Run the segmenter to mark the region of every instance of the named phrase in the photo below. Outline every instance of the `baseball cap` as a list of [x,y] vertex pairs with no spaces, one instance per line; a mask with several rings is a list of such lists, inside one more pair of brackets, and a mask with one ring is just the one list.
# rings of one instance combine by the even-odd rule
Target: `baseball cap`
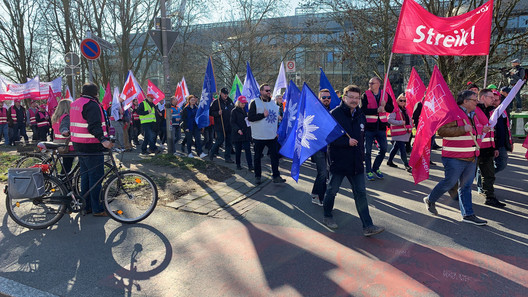
[[247,99],[246,96],[241,95],[241,96],[238,97],[237,100],[238,101],[242,103],[247,103]]
[[221,93],[228,94],[229,94],[229,93],[228,89],[224,87],[224,88],[221,89]]

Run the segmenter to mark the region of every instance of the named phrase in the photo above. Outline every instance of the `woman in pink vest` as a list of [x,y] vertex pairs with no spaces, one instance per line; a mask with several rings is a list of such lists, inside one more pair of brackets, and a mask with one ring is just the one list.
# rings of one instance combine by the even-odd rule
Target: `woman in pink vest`
[[[52,123],[52,127],[54,135],[54,142],[65,143],[70,140],[70,115],[69,117],[71,102],[72,101],[65,99],[59,101],[54,113],[51,118]],[[61,173],[70,172],[73,163],[74,157],[63,157],[63,163],[64,167]],[[69,151],[73,151],[73,145],[70,144]]]
[[46,105],[40,105],[39,110],[36,115],[37,129],[37,140],[46,141],[50,126],[50,118],[48,113],[46,110]]
[[391,167],[397,168],[398,166],[392,162],[397,152],[399,151],[401,159],[407,171],[411,172],[411,168],[408,164],[407,155],[405,147],[407,142],[409,142],[412,131],[412,122],[409,116],[405,107],[406,103],[406,99],[404,94],[400,94],[397,100],[398,108],[395,108],[394,112],[389,115],[388,121],[390,125],[391,137],[394,143],[389,155],[387,165]]

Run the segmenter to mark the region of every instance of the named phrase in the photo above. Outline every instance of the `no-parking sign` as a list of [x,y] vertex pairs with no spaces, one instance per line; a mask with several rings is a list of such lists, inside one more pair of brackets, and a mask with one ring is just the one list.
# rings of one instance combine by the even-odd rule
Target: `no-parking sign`
[[82,40],[80,47],[82,55],[86,58],[90,60],[94,60],[98,58],[101,54],[101,50],[100,46],[96,40],[89,38],[87,38]]
[[286,72],[295,72],[296,70],[295,62],[294,60],[290,60],[286,62]]

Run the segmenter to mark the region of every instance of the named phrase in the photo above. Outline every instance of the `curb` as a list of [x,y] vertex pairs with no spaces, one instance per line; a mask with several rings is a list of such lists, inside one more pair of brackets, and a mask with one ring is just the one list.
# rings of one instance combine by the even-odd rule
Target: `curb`
[[0,296],[3,297],[5,296],[10,297],[24,297],[28,296],[39,297],[58,297],[58,296],[50,293],[39,290],[11,280],[1,277],[0,278]]

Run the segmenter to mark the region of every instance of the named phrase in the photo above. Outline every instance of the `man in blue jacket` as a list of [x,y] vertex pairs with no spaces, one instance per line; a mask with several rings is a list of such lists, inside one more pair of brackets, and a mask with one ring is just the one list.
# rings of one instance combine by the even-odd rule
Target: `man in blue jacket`
[[341,136],[328,146],[329,164],[329,169],[330,175],[324,200],[324,216],[323,223],[328,227],[334,229],[338,227],[332,216],[332,211],[336,195],[344,178],[347,177],[352,187],[357,211],[362,222],[363,232],[364,236],[371,236],[383,232],[384,228],[376,226],[373,223],[369,213],[365,184],[364,161],[364,141],[365,125],[366,121],[365,116],[358,106],[361,99],[359,86],[350,85],[344,88],[342,101],[340,105],[332,110],[330,113],[342,128],[346,131],[346,135]]

